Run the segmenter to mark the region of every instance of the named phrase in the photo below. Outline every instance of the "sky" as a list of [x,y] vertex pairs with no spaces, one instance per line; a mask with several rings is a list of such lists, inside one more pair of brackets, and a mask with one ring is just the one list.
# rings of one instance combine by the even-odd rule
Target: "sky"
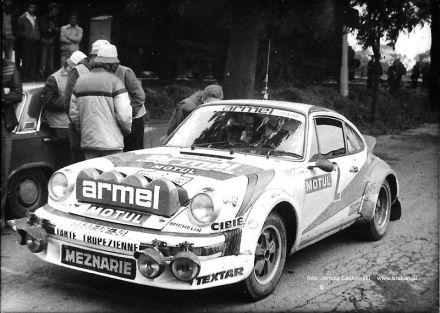
[[[395,46],[395,51],[400,54],[405,55],[410,59],[414,59],[417,54],[424,52],[430,49],[431,45],[431,32],[430,25],[426,24],[422,27],[418,25],[410,34],[402,32],[399,36]],[[354,34],[350,33],[348,36],[348,40],[349,44],[353,47],[355,51],[359,51],[363,48],[358,44]],[[384,44],[387,42],[383,42]]]

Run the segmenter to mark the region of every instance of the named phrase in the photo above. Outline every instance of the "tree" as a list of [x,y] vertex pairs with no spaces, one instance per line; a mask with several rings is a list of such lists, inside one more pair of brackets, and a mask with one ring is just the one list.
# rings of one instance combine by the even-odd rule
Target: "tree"
[[[370,47],[373,51],[375,62],[375,68],[379,66],[381,57],[380,48],[380,41],[384,36],[389,43],[393,48],[400,32],[404,30],[410,32],[415,26],[421,22],[421,18],[418,12],[418,8],[410,0],[353,0],[351,5],[357,5],[361,7],[357,38],[363,45],[365,49]],[[371,112],[372,118],[376,119],[377,109],[378,87],[378,80],[373,74],[373,92]]]
[[430,81],[429,90],[430,106],[432,110],[438,110],[440,105],[440,43],[440,0],[431,0],[430,4],[431,22],[431,32],[432,36],[431,53],[431,60]]

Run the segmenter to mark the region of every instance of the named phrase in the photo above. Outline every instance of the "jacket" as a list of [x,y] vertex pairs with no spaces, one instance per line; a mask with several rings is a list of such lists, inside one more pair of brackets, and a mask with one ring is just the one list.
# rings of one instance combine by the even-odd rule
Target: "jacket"
[[82,61],[68,73],[65,91],[64,96],[65,94],[65,105],[64,107],[66,112],[68,113],[69,111],[71,96],[77,80],[80,76],[84,75],[90,72],[90,70],[87,65],[87,61]]
[[54,44],[57,37],[58,37],[59,29],[58,21],[56,17],[52,17],[47,14],[44,14],[39,20],[39,29],[41,37],[41,43],[50,45]]
[[128,93],[130,98],[131,103],[130,103],[133,109],[133,118],[140,118],[146,114],[146,110],[144,105],[145,99],[145,94],[142,86],[131,69],[127,67],[119,65],[115,73],[116,76],[123,82]]
[[17,25],[19,37],[22,40],[29,41],[27,42],[37,43],[37,42],[40,38],[40,36],[38,24],[38,19],[36,19],[35,26],[33,26],[26,16],[26,12],[20,16],[17,21]]
[[64,109],[64,105],[65,99],[64,94],[68,75],[67,71],[63,67],[49,77],[42,91],[41,96],[41,100],[45,110],[45,117],[48,123],[50,128],[68,128],[69,123],[69,119]]
[[[1,115],[5,123],[5,126],[8,131],[12,131],[18,123],[17,118],[15,114],[15,104],[21,102],[22,98],[22,85],[20,79],[19,73],[15,66],[15,64],[11,61],[2,59],[2,94],[1,111]],[[8,88],[10,92],[6,92],[6,88]]]
[[83,29],[79,26],[77,25],[73,27],[69,24],[68,24],[61,27],[60,36],[61,50],[64,50],[72,52],[79,50],[79,43],[81,42],[83,35]]
[[172,114],[168,126],[167,135],[170,135],[180,124],[194,109],[203,103],[202,97],[203,91],[198,91],[189,97],[183,100],[177,104],[175,109]]
[[71,121],[81,134],[81,148],[95,150],[122,150],[124,147],[124,135],[128,135],[131,131],[132,113],[129,96],[122,83],[117,77],[101,68],[95,68],[89,73],[82,76],[77,80],[71,99],[69,113]]

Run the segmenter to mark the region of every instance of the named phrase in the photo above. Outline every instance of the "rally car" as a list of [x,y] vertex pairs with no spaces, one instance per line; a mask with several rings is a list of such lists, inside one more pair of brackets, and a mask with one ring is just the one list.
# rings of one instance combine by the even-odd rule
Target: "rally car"
[[12,224],[19,234],[21,243],[43,260],[66,267],[145,285],[169,289],[190,290],[240,283],[251,299],[258,300],[270,294],[279,280],[287,256],[317,241],[354,224],[371,240],[379,240],[385,235],[390,221],[400,219],[401,209],[398,199],[399,189],[396,173],[382,160],[373,154],[374,138],[363,136],[351,122],[332,110],[305,104],[263,100],[229,100],[208,103],[197,108],[166,140],[164,146],[93,159],[66,167],[53,174],[48,184],[49,198],[48,203],[26,218],[15,220]]

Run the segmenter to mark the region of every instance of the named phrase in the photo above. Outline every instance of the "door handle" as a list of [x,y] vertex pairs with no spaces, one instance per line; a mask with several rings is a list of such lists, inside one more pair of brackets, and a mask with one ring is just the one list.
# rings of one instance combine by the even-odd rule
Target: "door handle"
[[358,172],[358,167],[357,166],[353,166],[350,168],[350,172],[354,173]]
[[47,143],[51,142],[51,138],[49,137],[45,137],[44,139],[43,137],[43,142],[46,143]]

